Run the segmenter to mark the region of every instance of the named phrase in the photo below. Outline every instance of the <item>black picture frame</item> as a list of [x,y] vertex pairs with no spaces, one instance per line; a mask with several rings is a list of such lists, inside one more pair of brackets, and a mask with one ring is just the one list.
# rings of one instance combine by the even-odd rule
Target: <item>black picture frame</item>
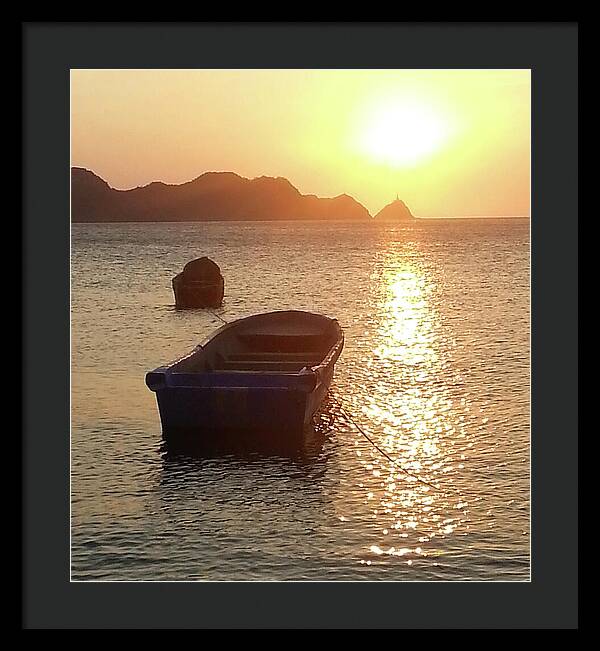
[[[578,624],[577,409],[578,103],[578,23],[29,23],[22,23],[23,215],[23,374],[23,628],[403,628],[407,629],[502,628],[576,628]],[[69,542],[70,380],[69,70],[73,68],[527,68],[532,70],[532,581],[520,583],[71,583]]]

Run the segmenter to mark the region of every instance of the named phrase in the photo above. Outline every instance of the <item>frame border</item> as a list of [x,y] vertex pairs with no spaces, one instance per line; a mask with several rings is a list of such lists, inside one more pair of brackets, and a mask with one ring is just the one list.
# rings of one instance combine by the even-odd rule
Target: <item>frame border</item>
[[[34,628],[577,628],[577,590],[578,548],[577,515],[578,331],[577,326],[578,196],[578,29],[575,23],[23,23],[23,69],[23,371],[23,627]],[[528,68],[532,70],[532,153],[531,272],[532,292],[531,351],[532,579],[530,583],[360,583],[70,583],[69,578],[70,356],[69,89],[71,68],[474,68]],[[560,526],[554,525],[559,508]]]

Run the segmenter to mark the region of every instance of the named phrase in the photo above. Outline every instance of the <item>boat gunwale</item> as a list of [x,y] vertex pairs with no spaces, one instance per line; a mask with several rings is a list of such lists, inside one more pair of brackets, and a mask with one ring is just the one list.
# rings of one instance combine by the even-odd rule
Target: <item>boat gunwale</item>
[[[320,379],[321,374],[330,366],[336,362],[340,355],[344,344],[344,333],[337,319],[329,317],[325,315],[298,310],[282,310],[252,315],[231,321],[216,328],[189,352],[174,360],[147,373],[146,378],[154,373],[163,375],[167,386],[166,378],[176,376],[202,377],[206,376],[217,379],[219,375],[232,377],[261,378],[265,379],[272,378],[304,378],[310,375],[316,376],[315,389]],[[326,352],[319,364],[303,368],[294,372],[279,371],[279,372],[256,370],[224,370],[205,372],[191,372],[187,371],[179,373],[173,367],[186,360],[201,353],[209,343],[222,333],[237,326],[243,321],[259,317],[266,317],[277,314],[294,314],[292,313],[306,314],[328,320],[333,327],[336,335],[336,340]],[[181,389],[187,385],[174,385]],[[149,385],[147,380],[146,384],[153,390]]]

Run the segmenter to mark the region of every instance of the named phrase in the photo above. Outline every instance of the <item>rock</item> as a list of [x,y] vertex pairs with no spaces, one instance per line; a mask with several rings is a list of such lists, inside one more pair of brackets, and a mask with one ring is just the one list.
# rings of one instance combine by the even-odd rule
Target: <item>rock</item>
[[177,308],[181,309],[217,307],[222,304],[224,293],[224,279],[217,264],[205,256],[186,263],[182,272],[176,275],[172,280],[172,284]]
[[186,280],[197,280],[214,281],[218,280],[221,276],[220,268],[216,263],[207,257],[201,257],[187,263],[184,267],[182,273]]
[[410,210],[402,200],[397,199],[384,207],[374,218],[379,221],[408,221],[417,219],[412,214]]

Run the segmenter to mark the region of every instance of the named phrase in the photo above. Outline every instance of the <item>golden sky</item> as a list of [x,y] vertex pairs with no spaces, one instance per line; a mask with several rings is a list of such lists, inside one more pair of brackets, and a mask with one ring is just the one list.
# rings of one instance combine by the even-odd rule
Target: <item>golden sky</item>
[[72,165],[90,168],[115,188],[129,188],[158,180],[173,184],[190,180],[206,171],[233,171],[250,178],[263,175],[285,177],[303,193],[324,196],[350,194],[375,214],[398,194],[418,217],[530,215],[530,70],[72,70],[71,75],[71,133]]

